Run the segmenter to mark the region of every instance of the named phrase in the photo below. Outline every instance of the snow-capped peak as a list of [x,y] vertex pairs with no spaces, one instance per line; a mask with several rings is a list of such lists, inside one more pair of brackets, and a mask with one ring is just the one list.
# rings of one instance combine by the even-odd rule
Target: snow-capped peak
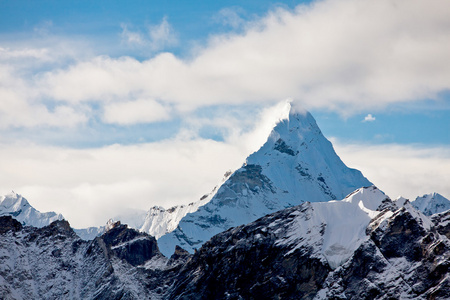
[[366,187],[357,190],[350,194],[344,199],[341,201],[356,204],[363,210],[375,211],[382,205],[384,200],[389,199],[381,190],[374,186]]
[[443,212],[450,209],[450,200],[437,193],[429,193],[431,194],[426,194],[420,197],[418,197],[413,201],[411,201],[411,205],[422,212],[426,215],[430,215]]
[[28,225],[36,227],[42,227],[48,225],[52,222],[58,220],[63,220],[64,218],[61,214],[57,214],[54,212],[48,212],[42,213],[37,210],[31,206],[27,200],[20,195],[14,192],[12,192],[4,196],[0,196],[0,216],[10,215],[20,222],[24,225]]
[[311,114],[307,112],[295,112],[291,111],[287,118],[281,119],[273,129],[265,144],[257,151],[249,156],[243,166],[232,174],[218,190],[208,203],[197,210],[186,215],[180,221],[176,230],[163,236],[159,240],[159,245],[162,252],[167,255],[171,254],[177,244],[191,252],[197,248],[214,235],[231,227],[251,222],[258,218],[281,209],[299,204],[306,201],[315,202],[342,199],[349,193],[358,188],[373,185],[358,171],[347,167],[336,154],[331,144],[322,134]]

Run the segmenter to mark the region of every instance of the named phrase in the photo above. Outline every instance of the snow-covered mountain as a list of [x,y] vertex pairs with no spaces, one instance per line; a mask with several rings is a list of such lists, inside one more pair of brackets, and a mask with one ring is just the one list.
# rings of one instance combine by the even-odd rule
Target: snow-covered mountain
[[449,228],[441,226],[438,220],[434,223],[406,202],[405,207],[399,207],[385,195],[374,187],[357,190],[344,200],[320,203],[307,203],[273,213],[244,226],[240,226],[219,234],[203,245],[182,268],[171,290],[169,299],[193,299],[197,298],[218,299],[431,299],[450,299],[450,277],[448,260],[450,256]]
[[160,285],[164,286],[164,278],[170,279],[170,273],[163,278],[158,277],[158,269],[164,269],[169,264],[169,260],[160,254],[155,238],[128,228],[126,225],[116,224],[100,237],[90,241],[81,240],[74,232],[67,221],[56,221],[49,225],[42,228],[25,227],[9,216],[0,218],[0,299],[160,299],[156,290]]
[[161,237],[158,241],[162,253],[169,255],[174,251],[175,245],[179,245],[190,252],[197,248],[214,235],[231,227],[245,224],[265,215],[284,208],[300,204],[306,201],[317,202],[344,198],[347,194],[358,188],[373,185],[357,170],[348,168],[340,159],[335,152],[331,144],[322,134],[311,114],[307,112],[295,113],[291,112],[288,118],[280,121],[272,131],[267,141],[259,150],[248,157],[244,165],[230,176],[208,203],[183,217],[175,230]]
[[[12,192],[4,196],[0,196],[0,216],[11,216],[17,220],[23,225],[36,227],[40,228],[48,225],[57,220],[64,220],[63,214],[58,214],[54,212],[40,212],[30,205],[28,201],[23,197],[15,192]],[[78,236],[86,240],[91,240],[105,232],[105,226],[99,227],[92,227],[80,229],[74,229]]]
[[20,195],[14,192],[12,192],[4,196],[0,196],[0,216],[5,216],[9,215],[13,217],[24,225],[28,225],[36,227],[42,227],[48,225],[54,221],[58,220],[62,220],[65,218],[60,214],[53,212],[48,212],[42,213],[40,212],[30,205],[28,201]]
[[[160,206],[153,206],[146,214],[142,224],[138,224],[132,227],[153,236],[158,239],[162,236],[176,229],[181,219],[189,213],[195,212],[200,207],[208,203],[216,193],[221,184],[225,182],[231,174],[231,172],[227,172],[219,185],[215,186],[211,192],[203,196],[197,201],[184,205],[179,205],[166,209]],[[123,218],[126,223],[128,218]],[[117,217],[116,219],[122,219],[121,217]]]
[[233,228],[214,236],[192,255],[178,247],[170,260],[160,254],[155,238],[117,223],[108,224],[105,234],[90,241],[81,240],[65,221],[56,221],[42,228],[23,226],[10,216],[0,217],[0,299],[450,299],[450,293],[450,221],[450,211],[433,215],[431,219],[415,209],[409,202],[394,202],[374,186],[357,190],[340,201],[308,202],[267,215],[251,223]]
[[421,211],[426,215],[430,215],[446,211],[450,209],[450,200],[437,193],[433,193],[429,194],[426,194],[422,196],[418,197],[413,201],[411,201],[411,205],[413,205],[417,209]]

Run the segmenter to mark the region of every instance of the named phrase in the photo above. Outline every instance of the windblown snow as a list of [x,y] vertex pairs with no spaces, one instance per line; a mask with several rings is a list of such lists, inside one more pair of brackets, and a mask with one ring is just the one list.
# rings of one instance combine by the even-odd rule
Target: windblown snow
[[175,230],[161,237],[158,241],[161,252],[166,255],[173,253],[175,246],[179,245],[190,252],[199,247],[212,236],[229,228],[250,222],[267,214],[308,201],[313,202],[327,201],[344,198],[348,194],[358,188],[373,185],[357,170],[348,168],[340,159],[335,152],[331,144],[322,134],[313,117],[308,112],[296,113],[291,112],[288,118],[280,121],[274,128],[267,141],[258,151],[249,156],[243,166],[231,175],[207,204],[200,206],[197,211],[189,213],[182,218]]

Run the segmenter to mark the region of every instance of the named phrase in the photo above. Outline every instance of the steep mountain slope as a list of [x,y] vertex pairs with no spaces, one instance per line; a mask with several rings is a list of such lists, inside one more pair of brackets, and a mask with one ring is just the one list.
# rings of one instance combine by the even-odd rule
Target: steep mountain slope
[[227,180],[231,173],[232,172],[227,172],[219,185],[218,185],[209,193],[201,197],[198,201],[183,205],[175,206],[168,209],[157,206],[152,207],[147,213],[142,225],[134,227],[142,232],[145,232],[153,236],[158,239],[162,236],[176,229],[181,219],[189,213],[192,213],[196,211],[202,206],[208,203],[216,193],[220,185]]
[[159,253],[156,240],[152,237],[128,228],[124,225],[117,224],[100,237],[90,241],[81,240],[70,227],[67,221],[56,221],[49,225],[42,228],[24,227],[17,221],[9,216],[0,218],[0,299],[159,299],[166,280],[170,281],[172,272],[167,270],[161,278],[162,269],[166,268],[168,260]]
[[90,241],[79,240],[66,221],[56,221],[42,228],[24,226],[10,216],[0,217],[0,299],[449,299],[450,295],[450,211],[433,215],[431,219],[419,212],[408,202],[394,202],[375,187],[360,188],[340,201],[305,203],[267,215],[249,224],[230,229],[213,237],[192,255],[178,247],[169,260],[159,252],[155,238],[117,223],[109,223],[103,236]]
[[341,299],[446,299],[450,296],[449,273],[450,244],[448,239],[437,230],[439,222],[434,223],[407,203],[404,207],[399,207],[375,187],[358,190],[342,201],[319,203],[306,203],[271,214],[247,225],[236,227],[215,236],[197,251],[181,270],[167,296],[170,299]]
[[248,157],[245,164],[231,175],[207,204],[200,206],[198,210],[185,216],[174,231],[163,236],[158,241],[161,250],[165,255],[169,255],[173,252],[175,245],[179,245],[191,252],[198,248],[206,241],[214,235],[231,227],[247,223],[274,211],[300,204],[305,201],[317,202],[343,198],[349,193],[360,187],[372,185],[359,171],[347,167],[336,154],[331,144],[322,134],[311,114],[305,113],[290,113],[289,118],[279,122],[273,130],[267,141],[259,150]]
[[54,212],[48,212],[42,213],[40,212],[30,205],[28,201],[20,195],[13,192],[5,196],[0,196],[0,216],[13,216],[17,220],[23,225],[27,225],[37,227],[42,227],[48,225],[54,221],[65,219],[61,214],[57,214]]
[[426,215],[430,215],[446,211],[450,209],[450,200],[437,193],[433,193],[429,194],[426,194],[420,197],[418,197],[413,201],[410,202],[415,208],[421,211]]

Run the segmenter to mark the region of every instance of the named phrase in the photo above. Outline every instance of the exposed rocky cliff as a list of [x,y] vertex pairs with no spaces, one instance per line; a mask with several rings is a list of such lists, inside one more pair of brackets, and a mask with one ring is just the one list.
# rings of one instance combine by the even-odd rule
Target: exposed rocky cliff
[[141,299],[158,298],[164,286],[166,280],[170,281],[170,272],[165,272],[163,277],[159,276],[166,267],[167,259],[160,254],[155,238],[128,228],[124,225],[119,224],[101,236],[91,241],[81,240],[70,227],[67,221],[56,221],[47,226],[40,228],[24,226],[10,216],[0,217],[0,299]]
[[5,299],[450,299],[450,271],[449,212],[434,215],[430,218],[418,211],[407,201],[403,203],[393,201],[375,187],[360,188],[340,201],[305,203],[270,214],[248,224],[232,228],[215,236],[191,255],[179,246],[169,260],[160,253],[155,238],[118,223],[110,224],[104,234],[91,241],[80,240],[66,221],[56,221],[42,228],[24,226],[10,216],[0,217],[0,298]]

